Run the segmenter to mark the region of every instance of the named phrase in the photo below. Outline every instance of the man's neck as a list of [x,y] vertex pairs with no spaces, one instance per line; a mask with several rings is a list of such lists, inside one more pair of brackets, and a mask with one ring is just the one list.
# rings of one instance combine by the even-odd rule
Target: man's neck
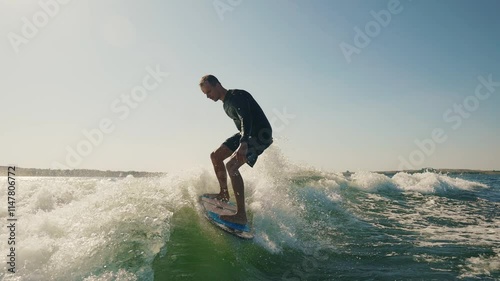
[[227,91],[224,87],[223,90],[220,100],[221,99],[223,102],[225,98],[228,91],[228,89]]

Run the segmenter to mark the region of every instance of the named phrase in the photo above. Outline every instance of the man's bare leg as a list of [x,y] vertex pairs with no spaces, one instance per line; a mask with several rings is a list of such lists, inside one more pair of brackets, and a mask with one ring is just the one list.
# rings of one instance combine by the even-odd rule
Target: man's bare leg
[[223,161],[234,153],[225,145],[221,145],[216,151],[212,152],[210,156],[214,167],[214,170],[220,186],[220,192],[213,194],[208,194],[209,198],[215,198],[225,202],[229,201],[229,196],[227,182],[227,174],[225,166]]
[[244,164],[246,163],[245,159],[239,159],[236,157],[232,157],[227,164],[227,170],[229,174],[236,199],[237,207],[237,213],[234,215],[221,215],[220,218],[227,221],[243,225],[247,223],[247,219],[245,206],[244,193],[244,183],[238,169]]

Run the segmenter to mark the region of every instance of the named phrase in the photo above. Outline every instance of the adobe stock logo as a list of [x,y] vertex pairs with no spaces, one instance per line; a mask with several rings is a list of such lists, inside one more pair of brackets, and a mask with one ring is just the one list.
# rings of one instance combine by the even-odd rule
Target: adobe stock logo
[[[124,93],[118,98],[112,101],[109,107],[112,113],[116,114],[117,118],[122,121],[128,118],[133,110],[139,108],[140,104],[146,100],[152,92],[158,89],[163,82],[170,74],[162,71],[158,64],[156,68],[146,67],[147,74],[143,76],[142,83],[130,89],[129,93]],[[83,136],[74,147],[67,145],[66,150],[65,164],[55,161],[51,165],[53,169],[65,169],[76,168],[82,163],[84,159],[92,153],[94,149],[102,144],[106,135],[110,134],[116,130],[116,121],[108,117],[102,117],[99,122],[99,126],[90,130],[84,129],[81,131]]]
[[214,0],[213,2],[213,6],[220,20],[223,21],[224,19],[224,14],[228,12],[231,12],[244,1],[242,0]]
[[[491,94],[495,92],[496,88],[500,87],[500,82],[493,81],[493,75],[489,74],[487,78],[480,76],[477,78],[479,82],[476,86],[474,93],[465,97],[461,103],[454,104],[452,108],[447,109],[443,114],[443,120],[447,123],[451,123],[451,130],[457,130],[463,125],[463,119],[467,119],[471,117],[473,112],[474,112],[479,108],[480,104],[490,98]],[[421,140],[415,139],[414,143],[418,147],[410,153],[407,158],[400,156],[398,158],[400,163],[397,170],[413,170],[424,163],[427,157],[430,157],[436,150],[438,144],[442,144],[448,140],[448,136],[443,128],[434,128],[431,133],[431,137]]]
[[357,26],[354,27],[355,34],[353,40],[354,46],[344,41],[339,44],[339,46],[347,62],[347,63],[351,63],[353,54],[359,55],[363,49],[369,46],[373,39],[381,34],[382,28],[385,28],[391,23],[393,15],[399,14],[403,11],[403,7],[399,0],[390,0],[387,5],[387,9],[380,10],[379,12],[369,11],[374,20],[367,22],[364,27],[364,31]]
[[41,9],[34,13],[31,20],[25,17],[21,17],[22,26],[19,34],[13,32],[9,32],[7,36],[10,43],[16,54],[20,53],[20,47],[27,44],[39,34],[40,29],[41,29],[48,25],[51,19],[57,16],[61,9],[61,5],[66,5],[72,0],[41,0],[37,3]]
[[[274,114],[269,120],[274,132],[280,133],[281,132],[286,128],[286,126],[290,124],[290,120],[295,119],[297,115],[288,113],[286,107],[283,107],[282,111],[280,112],[277,108],[273,109]],[[280,123],[276,123],[279,119]],[[276,126],[279,124],[281,126]]]
[[319,269],[321,263],[326,262],[329,258],[329,254],[337,251],[337,248],[335,246],[321,243],[320,245],[316,245],[312,242],[307,242],[305,245],[304,254],[304,258],[300,264],[293,265],[283,274],[281,279],[285,281],[291,281],[314,280],[310,278],[312,274]]

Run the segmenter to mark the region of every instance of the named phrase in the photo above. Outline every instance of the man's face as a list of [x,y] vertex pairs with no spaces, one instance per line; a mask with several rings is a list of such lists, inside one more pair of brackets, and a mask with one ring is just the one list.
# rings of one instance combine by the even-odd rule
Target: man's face
[[217,92],[216,87],[215,87],[209,84],[211,83],[205,82],[201,87],[202,92],[209,98],[213,100],[214,101],[218,101],[219,99],[218,93]]

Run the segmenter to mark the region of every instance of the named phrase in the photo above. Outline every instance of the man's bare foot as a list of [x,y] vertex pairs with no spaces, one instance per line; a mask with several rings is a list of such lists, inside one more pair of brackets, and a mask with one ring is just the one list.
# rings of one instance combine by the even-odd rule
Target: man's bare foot
[[224,202],[228,202],[230,197],[229,198],[229,194],[219,193],[215,193],[213,194],[206,194],[207,197],[211,199],[215,199]]
[[219,217],[223,220],[234,223],[244,225],[247,223],[247,219],[246,214],[239,215],[238,213],[234,215],[222,215]]

